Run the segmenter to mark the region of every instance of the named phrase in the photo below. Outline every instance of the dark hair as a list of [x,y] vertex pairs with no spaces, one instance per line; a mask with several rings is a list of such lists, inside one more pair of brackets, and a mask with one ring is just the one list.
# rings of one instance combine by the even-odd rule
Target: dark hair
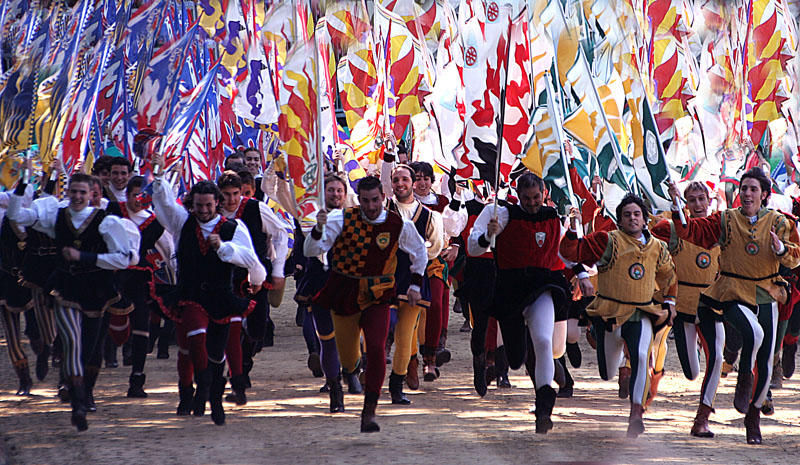
[[247,147],[249,148],[245,148],[242,153],[242,156],[245,157],[248,152],[256,152],[258,155],[260,159],[261,156],[261,152],[257,148],[251,147]]
[[239,160],[239,163],[243,163],[244,157],[243,152],[236,151],[228,156],[224,161],[223,165],[226,170],[233,169],[230,165],[238,160]]
[[113,157],[106,155],[104,155],[95,160],[92,167],[91,174],[97,175],[101,171],[110,169],[110,162]]
[[357,185],[357,193],[360,195],[363,191],[367,191],[372,190],[377,188],[381,194],[383,192],[383,188],[380,179],[374,176],[367,176],[361,179],[360,179]]
[[254,176],[250,172],[245,169],[238,171],[237,170],[237,174],[241,180],[242,185],[248,184],[249,185],[255,187],[255,180]]
[[127,158],[121,157],[110,157],[108,164],[109,171],[114,166],[123,166],[127,167],[129,173],[133,168],[131,162]]
[[142,176],[137,175],[132,177],[131,177],[128,182],[126,188],[127,192],[135,188],[141,188],[144,186],[145,182],[145,178]]
[[417,161],[410,164],[410,165],[416,174],[420,174],[424,177],[428,177],[432,179],[434,178],[434,174],[433,167],[429,163],[421,161]]
[[221,207],[218,203],[221,201],[222,195],[220,190],[214,182],[208,180],[204,180],[196,183],[185,197],[183,202],[184,206],[187,210],[193,210],[193,200],[195,195],[213,194],[215,200],[218,204],[218,213]]
[[683,194],[685,198],[689,192],[696,191],[703,192],[707,198],[710,198],[709,190],[705,184],[698,181],[694,181],[689,184],[686,187]]
[[771,189],[772,185],[770,180],[761,169],[757,167],[753,167],[743,174],[740,180],[740,188],[744,181],[744,180],[749,178],[756,180],[760,184],[761,190],[767,194],[765,198],[762,201],[762,206],[766,206],[769,198],[771,194]]
[[70,185],[74,183],[85,183],[91,186],[96,178],[94,176],[80,172],[76,172],[70,177],[69,182]]
[[517,180],[517,185],[516,189],[518,193],[519,192],[535,187],[542,191],[546,190],[545,189],[545,184],[542,178],[535,174],[530,172],[526,172],[520,176]]
[[413,167],[407,164],[402,163],[398,164],[392,169],[391,173],[392,175],[399,169],[404,169],[408,170],[412,179],[415,178],[416,172]]
[[324,184],[327,188],[328,183],[337,182],[341,183],[344,189],[347,190],[347,182],[343,176],[337,173],[327,173],[324,180]]
[[236,188],[241,189],[242,185],[242,181],[240,177],[236,172],[230,171],[226,171],[217,179],[217,186],[220,190],[228,187],[232,187]]
[[619,204],[616,208],[616,216],[618,220],[621,217],[623,208],[630,204],[634,204],[638,205],[640,209],[643,216],[647,215],[649,211],[647,205],[643,199],[633,194],[627,193],[623,198]]
[[224,170],[227,171],[232,171],[238,173],[246,170],[246,167],[244,163],[239,161],[230,161],[232,162],[228,163],[224,166]]

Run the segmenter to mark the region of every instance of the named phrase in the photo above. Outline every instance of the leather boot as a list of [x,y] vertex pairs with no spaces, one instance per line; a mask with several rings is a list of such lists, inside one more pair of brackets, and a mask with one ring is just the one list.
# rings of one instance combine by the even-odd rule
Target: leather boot
[[83,377],[77,376],[71,377],[69,382],[70,388],[70,400],[72,408],[71,419],[71,423],[79,431],[84,431],[88,429],[88,423],[86,417],[86,390]]
[[421,349],[423,356],[423,377],[424,381],[429,382],[435,381],[438,377],[438,370],[436,367],[436,357],[435,353],[436,351],[434,347],[423,346]]
[[629,397],[629,393],[631,372],[631,368],[623,366],[619,368],[618,383],[618,397],[621,399],[625,399]]
[[63,371],[64,370],[59,370],[59,381],[57,389],[57,395],[59,398],[61,403],[70,403],[70,383]]
[[211,383],[209,389],[209,402],[212,421],[217,425],[223,425],[225,422],[225,415],[222,398],[227,381],[224,375],[224,363],[211,363],[210,361],[209,365],[212,375]]
[[706,405],[701,402],[699,405],[691,432],[691,435],[696,437],[713,438],[714,434],[709,428],[708,421],[710,414],[714,411],[712,407]]
[[319,378],[323,377],[324,375],[321,364],[320,354],[317,352],[310,352],[307,361],[307,366],[311,372],[314,377]]
[[555,403],[556,393],[554,389],[549,385],[545,385],[536,390],[535,408],[536,424],[536,434],[545,434],[554,427],[551,418],[552,411]]
[[632,403],[631,406],[629,418],[629,422],[627,430],[627,437],[632,438],[636,438],[645,431],[643,420],[644,407],[641,405]]
[[379,393],[366,392],[365,396],[363,409],[361,415],[361,421],[360,430],[362,433],[379,432],[380,428],[376,421],[376,413],[375,413],[378,401]]
[[795,358],[797,350],[797,343],[792,344],[784,344],[782,349],[782,353],[781,360],[783,376],[787,378],[791,378],[795,370]]
[[348,386],[348,394],[359,394],[363,392],[363,388],[358,376],[359,370],[358,365],[351,373],[343,369],[342,370],[342,377],[345,382]]
[[564,386],[559,386],[559,389],[557,395],[558,398],[572,398],[574,391],[574,380],[571,375],[568,369],[566,362],[566,359],[563,355],[561,358],[555,361],[556,364],[560,364],[564,371],[565,382]]
[[341,382],[341,376],[336,377],[327,379],[327,383],[330,401],[330,413],[345,412],[343,389]]
[[746,439],[748,444],[757,445],[762,443],[762,438],[760,430],[760,409],[751,404],[750,404],[746,415],[744,419],[744,424],[746,431]]
[[655,398],[657,394],[659,384],[664,375],[664,371],[663,369],[659,372],[655,372],[655,371],[651,374],[650,385],[646,400],[644,406],[646,410]]
[[86,411],[90,413],[96,412],[97,410],[93,393],[100,371],[100,366],[87,366],[85,369],[85,375],[84,379],[86,391]]
[[486,370],[486,353],[482,353],[479,355],[473,356],[473,381],[476,392],[480,397],[484,397],[487,393]]
[[51,350],[50,346],[43,343],[41,339],[31,340],[31,345],[37,356],[35,371],[38,380],[41,381],[45,379],[49,371],[49,358]]
[[129,388],[127,392],[127,397],[132,398],[147,398],[148,396],[143,387],[145,383],[146,379],[146,375],[142,373],[138,374],[131,374],[129,378]]
[[246,388],[246,382],[245,375],[241,374],[230,377],[230,383],[232,392],[225,397],[226,401],[235,403],[237,405],[247,405]]
[[437,347],[435,353],[435,357],[436,367],[440,367],[447,363],[449,363],[452,357],[452,354],[449,349],[446,348],[447,332],[447,328],[442,328],[438,346]]
[[33,382],[31,378],[28,363],[26,359],[23,359],[18,365],[14,367],[17,375],[19,379],[19,386],[16,392],[16,396],[26,396],[30,395],[30,389],[32,388]]
[[566,348],[566,354],[568,358],[571,365],[575,368],[579,368],[582,363],[582,354],[579,346],[577,342],[575,343],[567,343]]
[[399,405],[408,405],[412,402],[407,398],[403,392],[403,384],[405,377],[404,375],[399,375],[391,372],[389,379],[389,390],[391,397],[391,403]]
[[123,366],[131,366],[133,362],[132,357],[133,359],[133,355],[132,342],[130,338],[123,344],[122,348]]
[[782,389],[783,374],[781,361],[779,353],[774,358],[773,370],[771,379],[770,384],[770,389]]
[[407,374],[405,378],[409,389],[414,390],[419,389],[419,383],[418,368],[419,362],[418,358],[416,354],[413,354],[408,364],[407,370]]
[[737,382],[734,395],[734,406],[739,413],[747,413],[752,398],[753,390],[753,376],[752,371],[740,370],[737,376]]
[[192,412],[192,403],[194,392],[194,388],[192,385],[184,386],[179,384],[179,402],[176,413],[179,416],[189,416]]
[[209,391],[211,384],[212,374],[209,366],[204,370],[195,374],[195,382],[197,386],[192,402],[192,412],[194,416],[204,416],[206,404],[209,398]]
[[496,384],[497,388],[510,388],[515,387],[509,382],[508,371],[508,363],[505,351],[505,345],[500,345],[495,352],[495,362],[494,371]]

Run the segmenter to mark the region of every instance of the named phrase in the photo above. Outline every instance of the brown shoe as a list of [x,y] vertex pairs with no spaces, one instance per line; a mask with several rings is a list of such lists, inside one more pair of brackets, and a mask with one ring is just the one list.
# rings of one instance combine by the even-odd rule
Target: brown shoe
[[643,422],[643,418],[644,406],[637,404],[631,404],[631,406],[629,418],[629,422],[627,430],[627,437],[631,438],[635,438],[642,434],[645,430]]
[[438,377],[437,367],[436,360],[436,352],[435,348],[427,347],[423,346],[423,377],[424,381],[429,382],[435,381]]
[[376,409],[379,394],[369,392],[365,394],[364,406],[361,415],[361,421],[360,430],[362,433],[379,432],[380,428],[376,421]]
[[747,413],[752,399],[753,391],[753,375],[751,371],[739,370],[737,377],[737,383],[735,387],[734,400],[734,406],[739,413]]
[[631,373],[631,368],[623,366],[619,368],[618,383],[618,397],[621,399],[625,399],[629,397],[629,388]]
[[691,435],[696,437],[713,438],[714,434],[709,428],[708,421],[710,414],[714,411],[713,408],[702,403],[700,403],[695,417],[693,426],[691,430]]
[[762,438],[760,430],[760,409],[751,404],[744,419],[744,424],[746,431],[746,435],[747,443],[753,445],[758,445],[762,443]]
[[418,370],[419,361],[416,354],[411,357],[408,365],[406,378],[405,380],[407,385],[409,389],[414,390],[418,390],[420,384]]

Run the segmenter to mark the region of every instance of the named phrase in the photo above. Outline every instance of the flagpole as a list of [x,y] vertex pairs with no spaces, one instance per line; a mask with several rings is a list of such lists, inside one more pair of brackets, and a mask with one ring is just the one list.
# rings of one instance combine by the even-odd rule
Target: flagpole
[[[314,58],[314,65],[317,82],[316,99],[315,150],[316,148],[317,170],[317,180],[318,206],[320,210],[325,210],[324,185],[324,155],[322,151],[321,139],[322,135],[321,126],[321,96],[322,84],[321,71],[319,56],[318,34],[315,21],[314,34],[312,38]],[[313,10],[311,13],[313,18]]]
[[[563,117],[560,109],[555,105],[554,96],[555,92],[552,85],[551,76],[549,70],[545,72],[546,85],[548,110],[553,116],[555,133],[559,147],[561,161],[565,171],[565,175],[566,185],[569,197],[569,203],[575,207],[580,207],[574,194],[567,157],[564,148],[565,140],[565,136],[563,132]],[[581,222],[582,218],[578,217],[578,221],[580,226],[577,230],[577,234],[578,238],[583,237],[583,226]]]
[[[494,221],[498,219],[497,209],[498,205],[501,159],[503,143],[506,88],[508,83],[510,44],[511,40],[512,20],[510,12],[508,16],[509,23],[507,40],[506,40],[505,63],[505,68],[504,83],[500,93],[500,115],[498,127],[495,168],[495,192],[493,216]],[[496,236],[492,235],[490,239],[490,247],[495,249],[496,241]]]

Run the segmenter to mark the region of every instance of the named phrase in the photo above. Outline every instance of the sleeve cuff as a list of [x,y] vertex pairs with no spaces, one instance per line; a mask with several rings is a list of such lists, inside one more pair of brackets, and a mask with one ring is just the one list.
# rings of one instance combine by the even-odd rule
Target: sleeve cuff
[[232,259],[234,252],[233,246],[228,242],[223,242],[219,249],[216,252],[219,258],[224,261],[228,262]]
[[413,285],[418,286],[418,287],[417,291],[422,284],[422,282],[423,278],[421,274],[413,273],[411,277],[411,285]]
[[390,153],[384,153],[383,160],[388,163],[391,163],[395,161],[395,155]]
[[79,262],[81,263],[92,264],[96,264],[97,260],[97,255],[98,254],[89,252],[81,251],[80,253],[80,257]]
[[781,240],[779,250],[775,252],[777,256],[781,256],[785,254],[787,249],[786,249],[785,245]]
[[571,240],[576,240],[578,239],[577,234],[577,232],[570,229],[565,233],[565,237],[566,237]]
[[25,195],[26,186],[27,186],[24,180],[20,180],[20,181],[17,185],[14,191],[14,195],[19,196],[21,197]]
[[315,240],[320,240],[322,237],[322,232],[317,229],[316,226],[313,228],[312,228],[310,236]]
[[576,277],[580,280],[581,279],[588,279],[590,276],[588,272],[584,271],[583,272],[577,273]]
[[482,234],[478,239],[478,245],[483,248],[488,248],[490,245],[490,241],[486,238],[485,234]]
[[664,302],[665,305],[668,305],[675,306],[675,301],[672,299],[665,299]]
[[462,204],[462,202],[453,198],[450,203],[449,206],[449,208],[455,211],[457,211],[461,208]]

